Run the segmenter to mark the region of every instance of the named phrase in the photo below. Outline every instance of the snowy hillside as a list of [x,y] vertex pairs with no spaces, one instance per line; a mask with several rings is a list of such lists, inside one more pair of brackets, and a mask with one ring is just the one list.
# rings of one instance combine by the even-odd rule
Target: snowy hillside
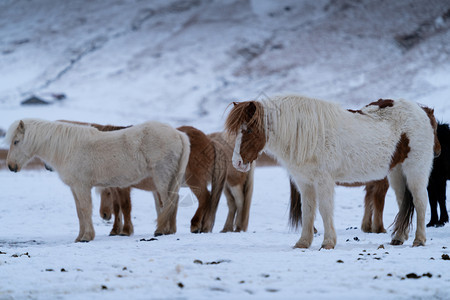
[[[0,4],[0,107],[2,114],[0,128],[6,128],[12,120],[27,115],[51,119],[72,117],[80,120],[126,124],[158,119],[176,125],[192,124],[208,131],[221,130],[225,110],[230,101],[270,96],[275,94],[293,92],[342,103],[351,109],[382,97],[406,98],[432,106],[439,100],[448,100],[450,64],[450,5],[445,1],[285,1],[280,3],[273,1],[59,1],[52,0],[28,1],[4,0]],[[33,94],[49,98],[52,93],[64,93],[68,99],[48,107],[19,109],[21,101]],[[396,41],[396,37],[418,33],[419,37],[410,49],[405,49]],[[438,109],[438,116],[449,108],[443,103]]]
[[[221,130],[230,102],[271,96],[276,94],[297,93],[340,103],[345,107],[355,109],[380,98],[404,98],[433,107],[438,120],[450,123],[450,3],[446,1],[384,1],[354,0],[280,1],[258,0],[249,1],[113,0],[109,1],[1,0],[0,8],[0,129],[6,130],[15,119],[34,117],[52,120],[63,119],[122,125],[158,120],[175,126],[192,125],[208,133]],[[79,228],[72,194],[55,173],[44,170],[26,170],[15,174],[0,167],[0,299],[205,299],[448,299],[450,293],[449,252],[450,224],[440,228],[427,228],[426,247],[411,248],[415,226],[403,246],[389,246],[392,227],[384,234],[367,234],[360,231],[364,194],[363,188],[336,188],[335,223],[338,239],[336,250],[318,251],[323,238],[323,226],[319,213],[315,225],[318,231],[309,250],[291,249],[301,235],[287,227],[289,191],[288,176],[281,167],[260,167],[255,171],[255,187],[248,233],[219,233],[227,214],[226,200],[222,197],[213,233],[193,235],[188,230],[198,202],[188,189],[182,188],[176,234],[149,241],[155,229],[156,214],[151,193],[136,190],[132,192],[135,233],[132,237],[108,237],[112,224],[102,221],[98,213],[99,197],[93,192],[95,240],[89,243],[73,243]],[[392,223],[397,212],[395,197],[389,189],[384,216],[385,228]],[[51,104],[23,106],[21,102],[34,95]],[[62,94],[66,99],[58,100],[53,96]],[[431,219],[428,207],[426,220]]]

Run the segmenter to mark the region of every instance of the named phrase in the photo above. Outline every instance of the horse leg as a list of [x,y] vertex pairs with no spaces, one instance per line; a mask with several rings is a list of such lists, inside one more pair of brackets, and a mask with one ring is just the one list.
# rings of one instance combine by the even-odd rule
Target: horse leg
[[[399,166],[393,168],[390,173],[388,177],[389,179],[389,183],[392,187],[395,193],[397,202],[399,209],[399,213],[395,220],[396,224],[399,220],[398,221],[398,217],[400,213],[405,194],[406,186],[406,181]],[[406,229],[396,231],[391,241],[391,245],[402,245],[408,238],[409,231],[407,227]]]
[[152,192],[153,194],[155,204],[155,208],[157,216],[159,216],[161,212],[162,208],[161,207],[162,205],[161,198],[157,192]]
[[418,175],[417,178],[413,178],[412,179],[410,175],[407,179],[408,188],[410,189],[413,198],[413,202],[416,213],[416,229],[415,238],[413,242],[413,246],[424,246],[426,241],[425,224],[425,218],[427,203],[427,184],[428,178],[425,180]]
[[120,194],[120,205],[124,220],[124,225],[120,233],[120,235],[127,236],[131,236],[134,232],[134,227],[131,220],[131,211],[132,207],[130,194],[132,189],[128,188],[124,188],[126,189],[121,189]]
[[231,187],[230,188],[231,194],[232,194],[235,201],[236,211],[235,223],[234,230],[235,232],[239,232],[243,230],[243,215],[244,195],[243,186],[239,184],[238,185]]
[[208,228],[202,229],[203,225],[203,221],[206,219],[210,209],[210,193],[206,186],[206,182],[202,183],[192,177],[191,177],[186,181],[191,190],[198,199],[199,205],[191,221],[191,233],[210,232],[213,228]]
[[366,193],[364,201],[364,206],[365,208],[361,228],[362,231],[368,233],[372,232],[372,218],[374,202],[373,184],[374,183],[371,182],[367,183],[365,189]]
[[448,213],[446,207],[446,199],[445,195],[446,187],[444,184],[443,192],[441,196],[439,198],[440,213],[440,217],[439,224],[443,224],[441,225],[444,226],[444,224],[449,222],[449,218]]
[[372,199],[374,207],[374,211],[372,227],[372,233],[386,233],[386,229],[384,228],[383,221],[383,213],[384,209],[385,199],[389,186],[387,178],[383,178],[385,179],[377,181],[376,180]]
[[317,197],[319,204],[319,211],[322,217],[324,226],[324,239],[321,248],[328,249],[334,249],[336,242],[336,234],[334,226],[333,218],[334,208],[334,182],[330,177],[329,179],[325,179],[319,182],[317,188]]
[[157,219],[157,227],[154,234],[156,236],[171,234],[176,233],[176,214],[178,206],[178,193],[175,195],[169,195],[175,192],[166,191],[168,192],[158,192],[161,200],[162,206],[161,211]]
[[440,212],[440,216],[439,220],[436,225],[439,227],[442,226],[449,221],[449,219],[446,207],[446,180],[444,179],[439,184],[439,186],[437,190],[437,200],[439,204]]
[[115,187],[110,189],[111,196],[113,200],[114,223],[113,227],[109,235],[114,236],[119,235],[122,229],[122,213],[120,207],[121,206],[120,201],[118,198],[118,195]]
[[253,165],[251,169],[247,174],[245,182],[242,184],[243,194],[243,198],[242,219],[242,230],[246,232],[248,228],[249,220],[249,215],[252,198],[253,193],[254,181],[254,171],[255,165],[253,162]]
[[224,193],[226,197],[228,206],[228,213],[226,221],[224,227],[221,232],[228,232],[233,231],[234,221],[234,220],[236,213],[237,208],[235,202],[235,200],[232,194],[228,185],[226,185],[224,189]]
[[302,212],[302,232],[299,241],[295,244],[294,248],[309,248],[312,242],[314,233],[314,222],[316,206],[316,190],[314,186],[310,184],[297,184],[298,188],[299,187],[302,198],[302,202],[301,206]]
[[75,188],[71,187],[71,190],[74,197],[78,215],[80,228],[79,234],[75,241],[76,242],[88,242],[94,239],[95,233],[92,221],[92,201],[91,196],[90,189],[82,188]]
[[[436,180],[435,175],[434,177],[433,174],[430,177],[428,187],[427,187],[429,202],[430,206],[431,216],[430,222],[425,226],[429,227],[436,226],[438,223],[438,215],[437,210],[438,200],[441,195],[442,191],[441,184],[442,186],[442,182]],[[444,184],[444,200],[445,198],[445,182]]]

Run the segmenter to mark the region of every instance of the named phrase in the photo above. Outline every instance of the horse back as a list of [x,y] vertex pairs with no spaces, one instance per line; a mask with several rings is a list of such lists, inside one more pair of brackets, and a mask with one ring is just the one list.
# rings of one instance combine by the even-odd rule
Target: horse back
[[211,181],[212,171],[215,156],[215,152],[213,143],[209,137],[201,131],[191,126],[181,126],[176,129],[183,132],[188,136],[190,143],[190,151],[188,163],[186,169],[185,179],[187,183],[195,181]]

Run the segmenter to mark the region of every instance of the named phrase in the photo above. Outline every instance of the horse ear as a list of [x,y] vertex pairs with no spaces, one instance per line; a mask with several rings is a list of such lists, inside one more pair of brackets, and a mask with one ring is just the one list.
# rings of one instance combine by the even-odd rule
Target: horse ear
[[23,121],[21,119],[18,126],[18,129],[19,133],[20,133],[24,134],[25,132],[25,126]]

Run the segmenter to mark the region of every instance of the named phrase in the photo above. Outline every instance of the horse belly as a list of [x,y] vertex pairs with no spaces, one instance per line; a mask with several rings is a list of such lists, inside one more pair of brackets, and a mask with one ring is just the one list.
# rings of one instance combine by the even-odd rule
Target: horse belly
[[370,166],[354,167],[354,166],[337,170],[333,176],[336,182],[344,183],[365,182],[382,179],[386,177],[389,171],[389,167],[386,163],[378,166],[373,166],[375,165]]

